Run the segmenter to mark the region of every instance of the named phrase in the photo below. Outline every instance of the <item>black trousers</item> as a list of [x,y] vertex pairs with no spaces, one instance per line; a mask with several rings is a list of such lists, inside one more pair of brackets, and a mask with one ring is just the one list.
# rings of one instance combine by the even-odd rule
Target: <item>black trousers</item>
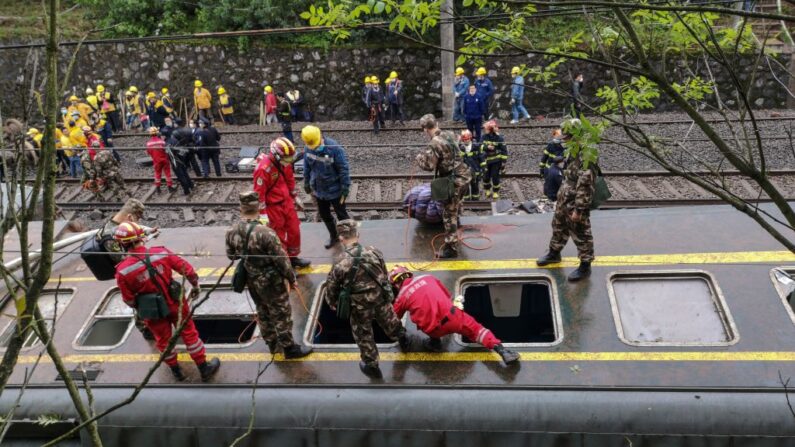
[[331,208],[333,207],[335,214],[339,220],[345,220],[350,218],[348,214],[344,203],[340,203],[340,199],[325,200],[317,198],[318,212],[321,219],[327,227],[331,240],[335,240],[337,236],[335,221],[331,213]]
[[119,111],[115,110],[106,114],[111,125],[111,128],[114,133],[122,130],[122,126]]
[[403,124],[404,120],[404,114],[402,109],[402,105],[397,103],[390,103],[389,108],[390,115],[390,119],[394,125],[396,118]]
[[288,139],[292,142],[294,143],[294,138],[292,130],[292,122],[289,122],[281,121],[283,136]]
[[216,174],[216,176],[221,177],[220,153],[220,149],[216,148],[199,148],[199,156],[201,160],[203,177],[207,178],[210,174],[210,161],[212,161]]
[[373,120],[373,128],[375,133],[379,132],[381,128],[385,127],[384,111],[381,106],[375,106],[375,112]]
[[187,163],[183,160],[178,160],[173,166],[176,177],[182,188],[185,195],[189,194],[194,185],[188,173],[187,167]]

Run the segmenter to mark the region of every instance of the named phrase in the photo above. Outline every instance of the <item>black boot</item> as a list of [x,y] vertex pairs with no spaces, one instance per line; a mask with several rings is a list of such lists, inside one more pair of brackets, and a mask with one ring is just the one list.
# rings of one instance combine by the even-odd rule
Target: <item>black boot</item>
[[442,247],[437,254],[437,257],[441,259],[456,258],[458,255],[457,251],[450,246],[446,244],[442,246]]
[[500,355],[505,364],[510,364],[514,363],[518,361],[520,357],[518,353],[514,351],[505,348],[502,344],[499,344],[494,347],[494,351]]
[[220,361],[217,357],[198,365],[202,381],[206,382],[219,370],[220,366]]
[[324,221],[325,226],[326,226],[330,236],[329,240],[324,244],[324,249],[329,249],[333,247],[338,241],[338,235],[336,231],[336,224],[334,220]]
[[311,263],[311,261],[296,256],[294,257],[290,257],[290,261],[292,266],[295,268],[303,268],[308,267]]
[[287,359],[292,359],[304,357],[308,355],[313,352],[312,348],[307,346],[295,344],[284,349],[284,357]]
[[591,273],[591,263],[589,262],[581,261],[579,267],[568,276],[568,281],[575,282],[585,278],[589,277]]
[[182,372],[180,366],[178,365],[173,365],[175,366],[170,366],[170,369],[174,378],[178,381],[182,381],[186,380],[186,378]]
[[398,341],[400,347],[402,351],[407,351],[410,349],[411,345],[411,340],[409,336],[404,333],[399,336]]
[[550,264],[557,263],[561,262],[561,257],[560,252],[550,250],[547,254],[542,257],[537,259],[536,262],[538,266],[544,266]]
[[431,351],[435,352],[439,352],[443,350],[441,339],[439,338],[432,337],[424,340],[423,345],[425,349]]
[[360,360],[359,365],[360,370],[367,376],[372,378],[381,379],[383,376],[381,371],[377,363],[369,365]]

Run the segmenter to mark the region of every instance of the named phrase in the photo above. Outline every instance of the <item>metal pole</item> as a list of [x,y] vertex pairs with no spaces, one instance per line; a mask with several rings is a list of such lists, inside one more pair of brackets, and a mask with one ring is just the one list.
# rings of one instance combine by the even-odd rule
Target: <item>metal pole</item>
[[455,35],[453,17],[453,0],[444,0],[440,10],[440,17],[441,23],[440,27],[441,41],[441,72],[442,94],[442,101],[443,119],[452,120],[453,114],[454,90],[455,55],[453,52],[455,49]]

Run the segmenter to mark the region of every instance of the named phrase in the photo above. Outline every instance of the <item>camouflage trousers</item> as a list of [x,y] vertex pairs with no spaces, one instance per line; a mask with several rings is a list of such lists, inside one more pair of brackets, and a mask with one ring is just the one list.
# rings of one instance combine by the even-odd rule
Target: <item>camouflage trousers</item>
[[281,348],[286,348],[293,345],[291,307],[289,301],[289,293],[283,281],[273,281],[269,276],[258,276],[248,278],[248,289],[256,306],[261,336],[265,341],[273,354]]
[[465,192],[470,188],[468,183],[461,185],[456,185],[454,197],[450,200],[443,203],[443,223],[445,232],[444,243],[443,247],[446,246],[457,252],[459,242],[458,233],[458,225],[463,197]]
[[359,348],[362,361],[368,365],[377,365],[379,357],[372,326],[374,319],[387,336],[395,340],[405,333],[405,329],[395,313],[391,303],[384,301],[377,303],[358,303],[352,300],[351,307],[350,323],[353,337]]
[[586,262],[592,262],[594,259],[594,245],[591,227],[589,212],[583,214],[579,222],[572,222],[566,206],[558,206],[555,211],[552,223],[552,227],[553,231],[549,246],[550,251],[560,252],[565,247],[570,237],[574,242],[578,251],[579,260]]
[[109,174],[103,172],[104,176],[100,176],[100,178],[104,178],[105,182],[105,189],[111,191],[113,196],[117,196],[121,199],[126,191],[126,187],[123,178],[119,172],[114,172]]

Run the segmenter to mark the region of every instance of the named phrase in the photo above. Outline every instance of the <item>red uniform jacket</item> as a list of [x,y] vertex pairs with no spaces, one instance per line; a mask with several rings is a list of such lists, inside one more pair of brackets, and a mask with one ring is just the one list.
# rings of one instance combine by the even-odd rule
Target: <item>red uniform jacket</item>
[[265,97],[265,109],[267,114],[275,114],[277,107],[277,99],[275,93],[268,93]]
[[96,133],[90,133],[86,136],[88,151],[91,161],[93,161],[96,155],[97,151],[96,149],[93,149],[93,144],[96,140],[99,144],[99,148],[103,148],[105,147],[104,143],[101,138]]
[[147,154],[152,158],[154,162],[168,161],[168,157],[165,151],[165,143],[161,137],[157,136],[153,136],[147,143]]
[[[176,271],[186,278],[194,287],[198,285],[198,277],[193,268],[187,261],[173,253],[164,247],[152,247],[148,249],[150,262],[160,275],[156,279],[161,286],[162,290],[151,281],[146,267],[142,261],[147,250],[143,245],[129,251],[127,257],[117,265],[115,278],[125,303],[135,308],[137,295],[145,293],[168,293],[168,286],[173,276],[173,271]],[[175,305],[179,297],[169,297],[171,300],[170,304]]]
[[398,318],[402,318],[407,310],[410,314],[410,318],[422,332],[429,333],[438,327],[442,319],[448,315],[452,306],[451,295],[444,285],[435,277],[431,275],[423,275],[405,280],[402,285],[393,305]]
[[295,186],[295,181],[292,166],[281,166],[270,153],[262,157],[254,171],[254,190],[259,194],[260,208],[260,214],[267,214],[266,209],[269,206],[275,206],[283,203],[287,206],[293,207],[293,193]]

